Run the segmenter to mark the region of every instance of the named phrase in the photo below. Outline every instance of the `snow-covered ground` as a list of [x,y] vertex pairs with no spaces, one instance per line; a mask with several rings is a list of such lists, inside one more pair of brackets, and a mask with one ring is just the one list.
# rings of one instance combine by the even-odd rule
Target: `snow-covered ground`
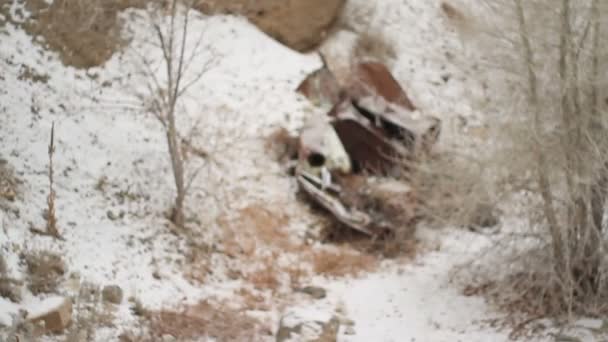
[[[23,182],[18,199],[13,204],[19,214],[0,211],[0,248],[13,278],[22,279],[25,270],[18,257],[21,251],[54,250],[65,256],[68,270],[62,292],[75,291],[74,283],[119,284],[127,297],[136,297],[148,309],[172,308],[210,298],[239,302],[237,290],[251,287],[246,278],[227,276],[233,268],[244,274],[258,271],[270,254],[276,263],[305,262],[297,258],[302,249],[271,254],[274,248],[252,234],[255,260],[227,258],[224,227],[217,220],[219,214],[262,203],[265,208],[277,208],[289,218],[279,230],[293,237],[294,245],[320,250],[326,246],[303,246],[307,230],[319,222],[296,200],[294,183],[264,149],[264,137],[279,125],[295,130],[309,117],[320,112],[293,91],[302,79],[322,64],[317,54],[298,54],[267,37],[242,18],[223,16],[207,18],[197,16],[190,23],[194,46],[201,32],[207,53],[198,54],[191,64],[195,70],[213,59],[212,67],[187,94],[180,123],[185,132],[192,132],[192,143],[211,152],[214,163],[193,159],[194,167],[203,167],[194,182],[188,206],[189,226],[196,230],[195,236],[173,232],[163,215],[172,202],[173,184],[163,132],[156,119],[140,110],[135,93],[144,88],[146,80],[137,75],[141,67],[137,55],[158,63],[161,53],[147,43],[151,33],[142,11],[130,10],[122,15],[129,21],[127,33],[134,38],[130,45],[102,66],[85,71],[63,66],[54,52],[44,50],[22,30],[7,22],[0,30],[0,157],[6,159]],[[507,341],[509,333],[491,328],[483,322],[500,316],[480,298],[462,296],[459,285],[449,281],[452,269],[472,257],[489,242],[486,236],[454,229],[438,230],[420,229],[421,251],[414,259],[385,261],[375,270],[352,278],[329,279],[315,275],[311,281],[328,290],[328,297],[313,304],[332,311],[338,305],[354,323],[353,329],[340,331],[339,341]],[[453,56],[463,53],[456,36],[443,25],[437,1],[382,1],[377,2],[376,20],[392,38],[399,57],[393,67],[394,74],[421,110],[440,116],[444,125],[444,143],[451,144],[462,116],[473,122],[480,118],[472,103],[480,98],[480,84],[469,76],[471,65],[457,65]],[[56,152],[54,160],[59,228],[65,242],[30,233],[29,226],[44,227],[42,212],[46,207],[48,150],[51,123],[55,123]],[[312,304],[300,297],[290,296],[288,281],[276,292],[255,290],[266,298],[267,312],[254,312],[273,331],[285,307]],[[115,327],[102,329],[96,336],[97,341],[109,341],[137,323],[126,300],[116,311]],[[210,248],[201,263],[205,263],[204,280],[196,282],[185,276],[194,265],[185,259],[191,238],[203,241],[199,248]],[[0,297],[0,323],[6,325],[20,307]],[[238,245],[247,246],[237,235],[255,223],[245,221],[234,227]],[[24,76],[25,67],[49,79],[43,83]],[[24,289],[24,306],[29,307],[39,300]],[[365,0],[352,0],[346,12],[368,4]],[[273,340],[268,335],[253,340]]]

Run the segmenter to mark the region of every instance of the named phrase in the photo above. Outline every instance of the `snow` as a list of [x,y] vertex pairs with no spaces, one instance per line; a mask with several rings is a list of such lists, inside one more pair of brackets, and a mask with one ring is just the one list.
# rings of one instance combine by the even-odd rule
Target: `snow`
[[[63,287],[67,295],[76,295],[83,284],[120,285],[126,298],[135,297],[150,309],[171,308],[209,298],[233,300],[236,290],[249,287],[243,280],[229,280],[226,270],[235,262],[217,252],[209,256],[209,268],[213,270],[201,284],[185,279],[183,267],[188,237],[173,233],[162,214],[169,207],[173,192],[172,177],[162,130],[156,119],[137,108],[136,92],[145,89],[145,80],[136,73],[141,68],[134,56],[143,56],[155,66],[161,61],[160,52],[149,45],[150,33],[143,11],[130,10],[122,15],[128,19],[132,43],[104,65],[85,71],[63,66],[56,54],[39,47],[23,30],[8,23],[0,28],[3,46],[0,52],[0,156],[10,163],[24,182],[18,203],[19,217],[0,211],[3,232],[0,236],[0,247],[13,277],[22,278],[25,270],[17,255],[22,251],[49,250],[63,254],[68,265],[67,279],[76,285]],[[221,243],[222,233],[216,220],[218,214],[256,203],[279,207],[290,215],[290,224],[281,228],[300,239],[315,222],[295,200],[294,183],[264,151],[264,137],[275,127],[284,126],[294,131],[319,111],[293,91],[304,77],[322,64],[316,54],[299,54],[275,42],[242,18],[226,16],[194,17],[190,31],[202,34],[205,50],[193,62],[194,71],[212,61],[212,67],[187,94],[179,124],[187,132],[193,129],[194,144],[215,152],[215,163],[195,162],[203,171],[194,183],[188,212],[197,227],[196,236],[212,247]],[[486,237],[453,229],[434,231],[422,229],[422,245],[430,249],[411,260],[388,261],[376,271],[355,278],[339,279],[314,278],[314,283],[328,289],[328,297],[303,315],[317,320],[342,302],[348,318],[354,320],[354,335],[342,331],[339,341],[507,341],[507,333],[484,325],[484,320],[500,316],[479,297],[464,297],[448,276],[455,266],[468,260],[488,242]],[[474,104],[481,91],[479,83],[468,76],[470,65],[445,58],[446,52],[458,55],[459,43],[441,24],[437,1],[409,1],[386,0],[376,2],[385,32],[393,32],[399,57],[393,68],[394,74],[420,108],[441,118],[444,124],[443,143],[453,143],[458,116],[480,120]],[[55,123],[56,152],[54,158],[59,228],[65,243],[29,233],[30,226],[43,227],[42,210],[46,207],[48,148],[51,123]],[[104,329],[96,336],[99,341],[114,340],[121,330],[138,324],[125,302],[116,312],[116,330]],[[0,297],[0,324],[8,325],[20,307]],[[20,69],[25,65],[50,79],[45,83],[20,78]],[[281,305],[273,305],[269,313],[259,315],[276,329]],[[41,310],[36,297],[26,293],[24,305]],[[298,252],[282,254],[276,263],[291,262]],[[350,0],[347,11],[372,2]],[[243,269],[255,272],[261,265],[241,265]],[[446,73],[453,75],[447,83],[440,79]],[[188,46],[193,47],[199,37],[196,33]],[[270,246],[259,246],[261,255]],[[210,193],[221,197],[219,204]]]
[[466,297],[461,294],[457,285],[450,282],[451,269],[470,258],[471,249],[465,247],[483,244],[484,238],[477,235],[453,230],[442,233],[447,235],[441,240],[448,241],[457,238],[461,240],[456,246],[440,243],[439,250],[424,253],[411,263],[389,265],[377,272],[358,279],[330,284],[331,291],[342,294],[348,316],[355,322],[354,329],[356,335],[342,335],[340,341],[350,342],[375,340],[380,341],[504,341],[509,340],[503,331],[483,327],[483,322],[499,316],[486,305],[481,297]]

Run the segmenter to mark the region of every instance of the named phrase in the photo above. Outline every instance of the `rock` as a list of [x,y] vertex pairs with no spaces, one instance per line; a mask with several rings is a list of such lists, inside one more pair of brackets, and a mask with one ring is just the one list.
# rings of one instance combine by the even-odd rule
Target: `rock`
[[499,221],[494,208],[492,205],[483,203],[476,206],[470,218],[470,228],[474,230],[481,228],[489,228],[498,225]]
[[307,51],[315,47],[324,39],[340,12],[345,0],[259,0],[255,1],[245,0],[209,0],[201,1],[197,8],[202,12],[207,14],[226,13],[236,14],[245,16],[261,30],[286,46],[301,52]]
[[104,301],[110,303],[115,304],[119,304],[122,302],[123,296],[123,292],[121,288],[119,286],[115,285],[108,285],[103,288],[102,293],[102,297]]
[[299,292],[307,294],[313,298],[316,299],[322,299],[326,297],[326,290],[320,287],[312,286],[307,286],[305,287],[296,289],[296,292]]
[[131,332],[122,332],[118,337],[119,342],[133,342],[138,341],[138,338]]
[[116,215],[113,211],[109,210],[108,210],[106,214],[107,218],[113,221],[117,220],[119,218],[118,215]]
[[21,288],[20,283],[16,281],[12,281],[11,279],[0,279],[0,297],[4,297],[10,299],[14,303],[18,303],[22,301]]
[[178,340],[173,336],[168,334],[164,334],[162,337],[162,342],[174,342]]
[[344,330],[344,334],[347,335],[354,335],[356,333],[353,326],[349,326]]
[[38,336],[52,332],[57,333],[63,332],[72,320],[72,302],[70,298],[62,297],[52,297],[54,298],[49,298],[38,305],[34,310],[43,307],[44,309],[40,312],[28,315],[27,320],[35,326],[35,335]]
[[292,340],[311,342],[336,342],[340,323],[338,318],[329,313],[312,308],[292,308],[287,311],[280,320],[279,328],[276,335],[276,342],[284,342]]

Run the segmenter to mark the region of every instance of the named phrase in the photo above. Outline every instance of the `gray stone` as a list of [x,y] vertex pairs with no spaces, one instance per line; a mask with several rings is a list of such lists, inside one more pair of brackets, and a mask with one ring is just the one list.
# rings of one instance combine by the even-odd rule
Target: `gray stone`
[[117,285],[108,285],[103,288],[102,293],[102,297],[104,301],[110,303],[115,304],[119,304],[122,302],[123,296],[123,292],[121,288]]
[[296,289],[297,292],[305,293],[315,299],[322,299],[326,297],[326,291],[324,288],[313,286],[307,286],[305,287]]
[[276,342],[284,342],[293,340],[305,342],[336,342],[340,324],[339,319],[330,313],[313,308],[291,308],[283,316],[280,321],[279,327],[276,336]]
[[59,333],[64,331],[70,323],[72,319],[72,303],[71,299],[63,297],[56,298],[48,298],[45,303],[40,304],[40,307],[44,307],[47,309],[42,312],[36,313],[30,313],[27,319],[28,322],[34,324],[35,328],[35,335],[39,336],[50,333],[50,332]]

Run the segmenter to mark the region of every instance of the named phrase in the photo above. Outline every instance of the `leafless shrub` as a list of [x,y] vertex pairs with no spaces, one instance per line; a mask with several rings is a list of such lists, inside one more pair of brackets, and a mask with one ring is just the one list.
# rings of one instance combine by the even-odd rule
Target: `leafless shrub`
[[102,297],[100,287],[90,283],[84,283],[81,287],[75,300],[76,305],[75,310],[75,314],[66,334],[66,342],[72,342],[89,341],[94,340],[96,329],[100,327],[114,327],[113,321],[115,317],[113,310],[114,309],[102,302]]
[[[545,256],[530,259],[528,253],[520,258],[527,266],[521,275],[510,276],[510,283],[520,295],[515,299],[534,293],[543,299],[542,313],[549,315],[578,313],[593,314],[606,311],[606,307],[594,303],[605,303],[607,286],[605,279],[607,267],[603,254],[605,249],[604,226],[607,187],[608,143],[606,136],[606,109],[601,100],[602,86],[607,80],[599,71],[604,67],[603,58],[606,52],[603,37],[605,32],[602,17],[608,10],[605,4],[597,0],[578,1],[562,0],[558,1],[486,0],[473,13],[479,24],[473,43],[483,52],[482,65],[484,70],[491,75],[496,115],[493,119],[498,129],[506,127],[505,132],[517,133],[502,141],[498,154],[502,159],[499,169],[506,170],[507,178],[499,180],[514,189],[521,188],[536,198],[538,205],[530,208],[531,232],[536,227],[544,228],[535,244],[537,252],[546,252]],[[537,280],[531,282],[517,280],[530,278]],[[504,292],[513,295],[513,291]]]
[[[418,201],[417,216],[429,223],[439,227],[452,226],[474,228],[480,226],[493,226],[492,221],[488,216],[494,216],[494,203],[497,199],[490,195],[489,183],[485,178],[484,171],[488,161],[481,158],[453,150],[444,150],[431,156],[404,161],[404,170],[402,174],[405,181],[415,184]],[[486,210],[486,216],[481,212]]]
[[20,310],[17,314],[12,317],[12,324],[8,328],[6,332],[0,331],[0,338],[3,338],[3,341],[11,342],[30,341],[34,341],[34,326],[26,321],[27,311],[25,310]]
[[24,253],[23,258],[25,261],[28,277],[28,287],[31,292],[36,295],[42,293],[56,293],[61,277],[66,273],[66,267],[61,255],[47,251],[36,251],[38,252]]
[[394,42],[392,42],[386,33],[380,28],[371,28],[359,33],[354,48],[354,58],[359,61],[363,61],[370,60],[387,64],[389,64],[396,59],[397,53],[394,46]]
[[21,300],[21,288],[22,282],[11,278],[9,274],[9,269],[4,257],[2,249],[0,249],[0,297],[4,297],[10,300],[15,303],[19,303]]
[[[188,175],[185,166],[185,156],[187,152],[193,152],[204,157],[208,154],[201,149],[195,148],[180,132],[178,125],[180,114],[184,110],[182,100],[185,93],[202,78],[209,69],[213,60],[193,73],[191,69],[194,58],[201,54],[203,36],[192,47],[188,46],[189,42],[191,13],[194,2],[173,0],[168,5],[168,17],[163,14],[161,8],[150,8],[149,13],[149,22],[155,37],[154,46],[162,52],[161,66],[157,66],[145,56],[139,56],[137,62],[144,66],[142,72],[147,82],[147,93],[137,95],[147,106],[148,111],[156,117],[163,127],[166,137],[176,190],[176,195],[172,210],[171,221],[181,228],[184,224],[184,204],[188,191],[198,172]],[[163,77],[156,74],[157,68],[161,68],[164,72]]]
[[[19,185],[21,181],[18,179],[13,169],[8,163],[5,159],[0,158],[0,202],[5,200],[10,202],[14,201],[17,197],[19,190]],[[0,203],[0,209],[4,208],[1,203]]]

